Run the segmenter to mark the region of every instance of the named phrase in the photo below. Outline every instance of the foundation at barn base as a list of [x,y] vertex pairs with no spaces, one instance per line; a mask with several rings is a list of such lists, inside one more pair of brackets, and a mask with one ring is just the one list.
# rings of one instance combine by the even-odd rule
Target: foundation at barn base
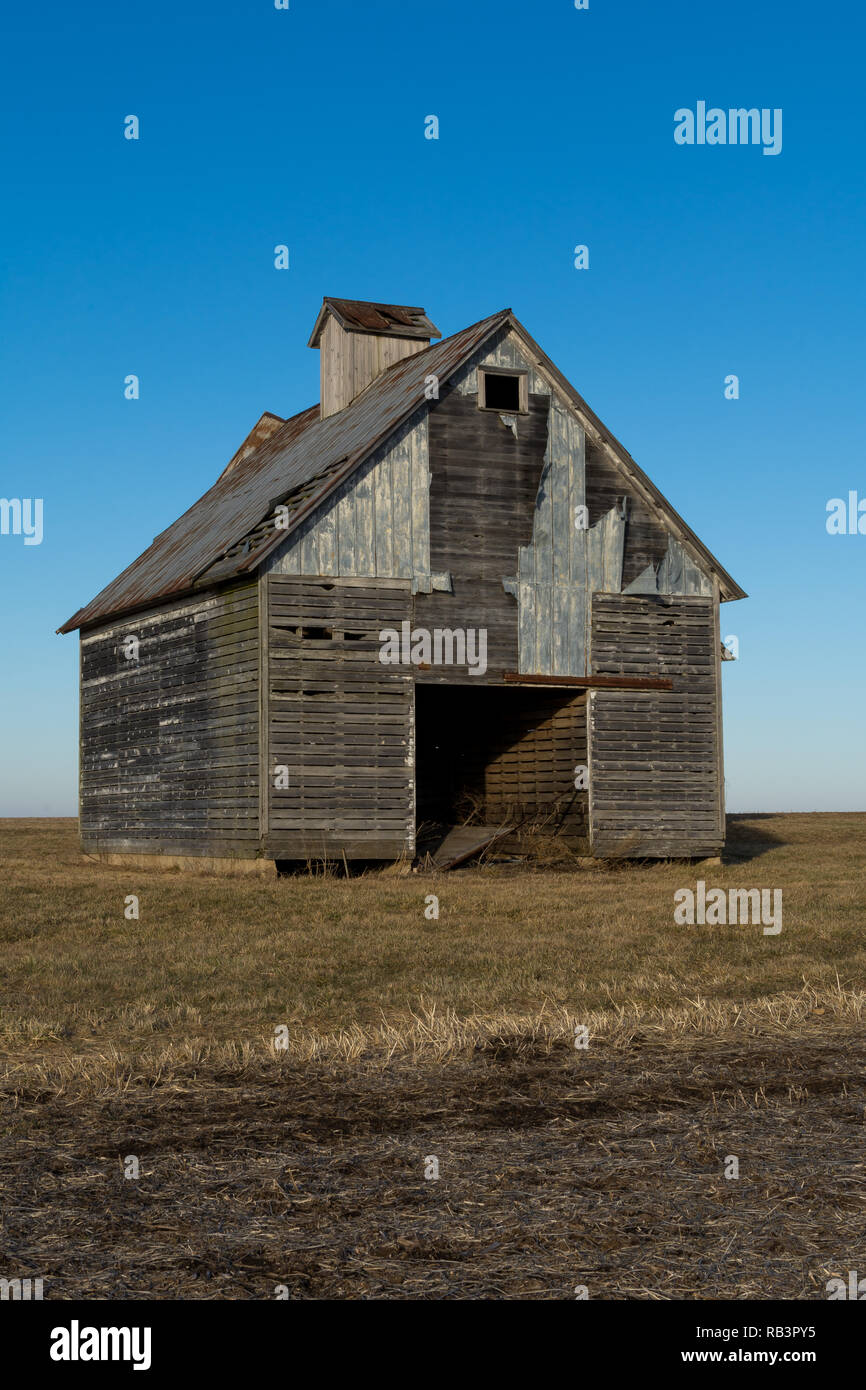
[[275,860],[262,858],[219,857],[152,853],[135,853],[107,852],[82,850],[83,861],[123,868],[142,869],[162,871],[178,871],[194,874],[215,874],[242,877],[278,878]]
[[[279,864],[275,859],[144,853],[107,852],[82,850],[82,862],[106,865],[111,867],[204,875],[215,875],[277,880],[281,876]],[[491,838],[501,852],[512,852],[527,859],[527,867],[539,867],[538,850],[523,842],[519,831],[501,830],[485,839],[482,848],[486,848]],[[598,869],[632,861],[588,854],[585,840],[571,843],[569,847],[575,854],[571,864],[574,869]],[[423,864],[413,869],[412,861],[405,858],[376,861],[375,866],[381,871],[393,874],[423,871]],[[723,856],[712,856],[707,858],[692,858],[684,860],[700,867],[719,867],[723,862]],[[427,872],[456,867],[475,857],[470,853],[452,863],[440,865],[428,862]],[[332,857],[310,855],[312,862]]]

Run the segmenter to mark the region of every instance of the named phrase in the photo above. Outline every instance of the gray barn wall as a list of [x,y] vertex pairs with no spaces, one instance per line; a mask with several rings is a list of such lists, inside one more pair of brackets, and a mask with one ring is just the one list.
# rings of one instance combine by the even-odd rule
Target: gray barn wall
[[[175,855],[254,858],[258,854],[259,826],[258,731],[259,723],[259,656],[257,583],[252,580],[212,596],[203,596],[81,634],[81,701],[80,832],[84,850],[112,853],[154,852]],[[139,660],[126,660],[120,644],[128,635],[139,638]]]
[[[477,410],[476,398],[465,389],[475,369],[470,368],[450,382],[430,410],[429,425],[431,486],[430,497],[431,560],[434,569],[449,575],[448,589],[416,597],[415,622],[426,628],[484,629],[487,634],[487,672],[482,676],[471,676],[466,668],[440,666],[417,674],[420,682],[477,684],[500,682],[505,671],[518,669],[518,603],[503,581],[514,572],[519,544],[529,542],[548,437],[549,395],[528,391],[528,413],[516,417],[517,437],[497,412]],[[482,360],[500,361],[501,354],[486,354]]]

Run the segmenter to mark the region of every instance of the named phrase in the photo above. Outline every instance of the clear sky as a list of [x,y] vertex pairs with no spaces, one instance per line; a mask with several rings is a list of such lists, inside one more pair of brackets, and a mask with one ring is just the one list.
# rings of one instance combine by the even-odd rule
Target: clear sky
[[[828,535],[827,500],[865,491],[864,10],[855,1],[729,0],[722,6],[687,0],[594,0],[582,11],[570,0],[365,0],[291,0],[287,11],[266,0],[8,5],[0,54],[2,221],[1,496],[44,499],[43,543],[1,534],[0,815],[75,814],[77,794],[77,638],[53,633],[211,484],[263,409],[287,416],[318,400],[318,355],[305,346],[323,294],[424,305],[445,335],[508,305],[751,597],[722,607],[722,634],[738,637],[740,660],[724,665],[728,810],[866,810],[863,739],[866,651],[863,611],[866,535]],[[783,110],[781,153],[753,145],[676,144],[674,112],[710,107]],[[290,269],[274,269],[275,245],[289,245]],[[139,117],[140,139],[124,139],[124,117]],[[575,245],[589,246],[589,269],[574,269]],[[140,377],[140,399],[123,398],[128,374]],[[724,399],[727,375],[739,376],[740,399]],[[428,115],[439,117],[439,140],[424,138]]]

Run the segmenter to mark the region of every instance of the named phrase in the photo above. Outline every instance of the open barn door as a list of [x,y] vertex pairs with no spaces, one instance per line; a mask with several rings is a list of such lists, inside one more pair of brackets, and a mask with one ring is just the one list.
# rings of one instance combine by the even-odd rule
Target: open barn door
[[428,852],[438,864],[442,842],[458,827],[488,840],[498,838],[503,826],[521,827],[523,831],[560,839],[585,850],[586,828],[586,792],[575,777],[586,763],[586,715],[584,691],[565,689],[425,684],[419,679],[416,685],[416,800],[418,852]]
[[413,668],[381,664],[379,632],[411,619],[411,594],[408,580],[348,579],[270,575],[262,580],[266,607],[265,676],[266,797],[263,802],[264,840],[268,855],[276,859],[333,858],[390,859],[415,853]]

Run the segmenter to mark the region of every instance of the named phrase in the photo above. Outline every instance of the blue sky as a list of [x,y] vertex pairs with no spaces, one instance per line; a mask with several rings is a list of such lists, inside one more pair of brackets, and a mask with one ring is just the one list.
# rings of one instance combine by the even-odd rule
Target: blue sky
[[[44,498],[43,544],[1,535],[0,815],[75,814],[77,793],[77,638],[53,633],[211,484],[263,409],[288,416],[318,399],[318,355],[305,346],[323,294],[423,304],[445,335],[508,305],[751,597],[722,609],[722,633],[739,637],[740,661],[724,666],[728,810],[865,810],[862,735],[866,657],[862,611],[866,535],[827,535],[826,501],[866,487],[864,460],[864,217],[862,69],[866,20],[857,4],[733,0],[723,6],[600,0],[577,12],[572,0],[411,3],[293,0],[287,12],[264,0],[72,6],[51,2],[7,11],[0,61],[2,215],[0,496]],[[783,151],[773,158],[754,146],[677,146],[673,112],[703,100],[710,106],[783,109]],[[277,272],[272,248],[288,244],[292,268]],[[574,245],[589,245],[590,269],[574,270]],[[123,139],[126,115],[140,117],[140,140]],[[128,373],[141,378],[140,400],[123,398]],[[727,374],[740,377],[740,399],[724,399]],[[439,141],[423,138],[428,114],[440,118]]]

